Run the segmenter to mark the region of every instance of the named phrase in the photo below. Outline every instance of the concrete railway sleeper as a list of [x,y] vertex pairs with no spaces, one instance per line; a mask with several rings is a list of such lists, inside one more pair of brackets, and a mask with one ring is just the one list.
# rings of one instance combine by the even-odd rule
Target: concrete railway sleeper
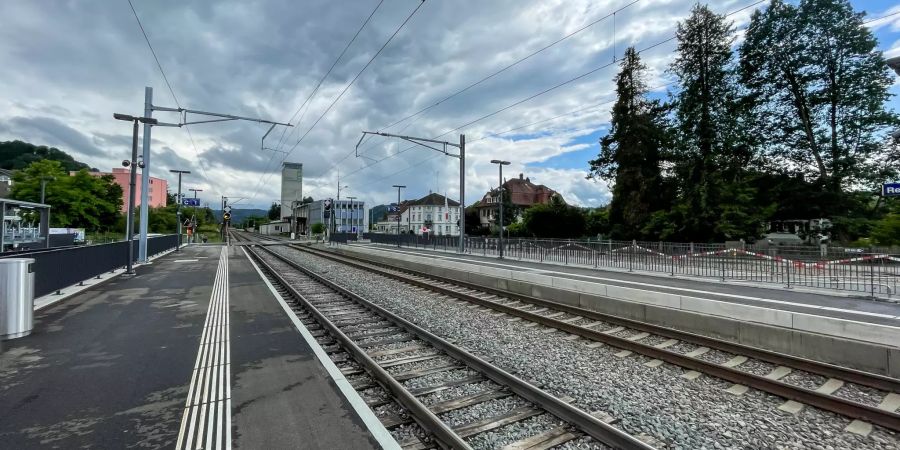
[[[648,449],[653,447],[591,415],[448,342],[261,246],[247,248],[283,295],[295,302],[295,313],[307,324],[336,362],[341,360],[342,371],[347,377],[361,375],[353,381],[355,388],[364,389],[380,385],[403,410],[380,418],[389,429],[415,422],[433,439],[411,439],[399,442],[405,448],[427,448],[435,444],[444,448],[469,448],[469,439],[480,434],[543,418],[551,421],[524,435],[507,445],[510,449],[545,448],[586,439],[614,448]],[[467,408],[475,408],[493,402],[506,406],[464,423],[448,424],[441,418]],[[463,376],[411,388],[405,382],[424,379],[453,371]],[[426,401],[429,395],[461,388],[467,393],[452,398]],[[374,408],[388,406],[392,400],[377,397],[368,403]]]
[[[409,285],[428,290],[531,322],[622,349],[621,356],[626,356],[632,352],[655,359],[647,364],[651,367],[667,362],[696,372],[685,376],[695,376],[704,373],[736,384],[728,391],[738,396],[753,388],[787,399],[779,408],[787,412],[798,412],[805,404],[855,419],[846,430],[866,435],[874,424],[900,432],[900,380],[773,352],[667,328],[608,315],[546,300],[474,285],[456,280],[418,273],[384,264],[340,255],[306,246],[292,245],[292,248],[398,280]],[[881,398],[876,403],[866,404],[836,395],[841,388],[859,385],[879,390]],[[825,378],[819,386],[800,386],[787,382],[792,372],[814,374]],[[773,365],[771,370],[761,374],[741,369],[753,366],[755,360]],[[693,350],[682,353],[673,350],[680,342],[694,345]],[[716,362],[714,350],[731,356]]]

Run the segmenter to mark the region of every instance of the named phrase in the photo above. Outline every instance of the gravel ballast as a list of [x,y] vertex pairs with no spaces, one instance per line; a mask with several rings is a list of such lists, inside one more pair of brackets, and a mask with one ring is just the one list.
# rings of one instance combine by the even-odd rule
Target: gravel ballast
[[[876,426],[867,438],[843,431],[850,419],[807,406],[796,416],[777,410],[784,399],[751,389],[745,395],[735,396],[723,391],[732,384],[704,375],[693,381],[680,377],[686,370],[667,364],[652,369],[642,365],[650,359],[641,356],[613,357],[621,350],[610,346],[588,348],[583,342],[565,340],[566,333],[543,333],[540,327],[522,327],[527,321],[509,322],[507,317],[496,317],[428,292],[416,291],[393,280],[290,249],[270,247],[275,251],[409,320],[480,355],[489,356],[494,363],[522,378],[536,382],[549,392],[574,397],[574,404],[589,412],[603,409],[621,421],[615,424],[633,435],[647,434],[674,448],[805,448],[836,449],[851,448],[894,449],[900,445],[897,434]],[[820,382],[816,377],[800,373],[794,375],[790,381],[803,385]],[[695,345],[679,343],[668,349],[681,352],[693,350]],[[406,384],[418,387],[436,384],[421,380],[409,380]],[[458,416],[453,416],[455,424],[467,421]],[[461,410],[453,412],[458,415],[477,411]],[[440,374],[440,381],[448,378],[449,374]]]

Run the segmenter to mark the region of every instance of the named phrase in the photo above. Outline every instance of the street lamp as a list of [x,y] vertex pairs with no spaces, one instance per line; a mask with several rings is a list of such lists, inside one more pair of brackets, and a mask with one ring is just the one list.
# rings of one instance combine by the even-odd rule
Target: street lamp
[[134,247],[133,237],[135,201],[136,170],[135,166],[143,167],[143,162],[137,161],[138,122],[150,125],[156,125],[158,120],[148,117],[137,117],[129,115],[114,113],[113,116],[115,120],[129,121],[133,122],[133,141],[131,159],[122,161],[123,167],[131,167],[129,187],[129,201],[128,214],[126,222],[126,233],[128,244],[127,274],[134,274],[132,265],[134,258]]
[[353,196],[349,196],[347,197],[350,201],[350,220],[351,234],[353,231],[353,227],[355,226],[354,221],[354,212],[353,205],[354,207],[354,202],[353,202],[357,197]]
[[502,166],[510,164],[510,161],[494,160],[489,161],[492,163],[498,165],[499,171],[499,180],[498,189],[500,202],[499,211],[499,259],[503,259],[503,187]]
[[41,194],[40,203],[43,204],[45,203],[45,189],[48,182],[49,181],[54,181],[56,177],[50,176],[41,176]]
[[398,189],[397,211],[397,247],[400,248],[400,225],[401,221],[400,206],[400,190],[407,187],[404,185],[394,185],[392,186]]
[[180,246],[182,235],[181,207],[182,203],[181,184],[183,174],[190,174],[190,171],[176,170],[173,169],[169,172],[178,174],[178,186],[176,208],[177,231],[178,235],[176,243],[176,251],[180,251]]

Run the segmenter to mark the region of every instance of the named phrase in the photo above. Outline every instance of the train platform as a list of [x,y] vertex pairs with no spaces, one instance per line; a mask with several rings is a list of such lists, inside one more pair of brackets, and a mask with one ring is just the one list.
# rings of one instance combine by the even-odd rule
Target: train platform
[[620,271],[543,262],[525,261],[507,258],[501,260],[494,256],[464,255],[436,250],[400,248],[382,244],[350,244],[357,247],[398,254],[419,255],[444,261],[465,263],[488,267],[550,276],[557,278],[592,282],[659,293],[697,297],[728,303],[741,304],[770,309],[807,313],[881,325],[900,326],[900,303],[878,300],[859,292],[818,289],[798,286],[787,289],[776,285],[735,281],[720,281],[714,278],[682,277],[656,273]]
[[256,448],[340,448],[355,449],[391,447],[390,436],[346,382],[296,318],[286,315],[287,307],[240,247],[189,246],[136,269],[136,276],[120,276],[36,311],[34,331],[29,336],[4,342],[0,363],[0,440],[4,448]]
[[488,288],[547,300],[621,318],[658,325],[761,349],[853,368],[864,371],[900,377],[900,305],[872,299],[797,289],[782,289],[719,281],[624,272],[472,255],[465,255],[433,250],[401,248],[377,244],[356,243],[327,247],[331,251]]

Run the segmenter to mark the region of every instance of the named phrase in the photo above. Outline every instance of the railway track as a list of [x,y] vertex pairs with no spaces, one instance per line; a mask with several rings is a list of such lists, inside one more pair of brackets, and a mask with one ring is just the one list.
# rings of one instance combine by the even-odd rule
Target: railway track
[[[665,362],[689,369],[684,376],[688,378],[704,373],[734,383],[729,391],[739,396],[752,387],[788,400],[778,408],[795,414],[808,405],[857,420],[847,428],[858,433],[865,433],[875,424],[894,431],[900,431],[900,415],[896,412],[900,403],[900,380],[759,349],[677,330],[617,317],[541,299],[484,287],[456,280],[423,274],[403,268],[349,257],[305,246],[292,245],[288,247],[397,280],[404,284],[425,289],[469,303],[621,349],[617,356],[626,357],[634,352],[654,359],[646,364],[655,367]],[[841,395],[841,389],[859,391],[859,387],[874,393],[864,403]],[[814,386],[789,383],[792,376],[810,374],[823,380]],[[693,350],[685,352],[675,351],[682,344],[689,344]]]
[[[343,366],[341,370],[347,377],[356,376],[352,384],[359,390],[379,386],[389,394],[389,398],[371,398],[366,401],[374,409],[395,401],[400,408],[379,418],[390,429],[415,423],[425,432],[424,436],[402,440],[399,444],[406,449],[438,447],[445,448],[470,448],[468,441],[503,428],[521,425],[517,439],[504,447],[511,449],[544,449],[567,443],[592,444],[596,447],[635,449],[649,449],[653,447],[523,380],[380,307],[262,246],[245,246],[245,250],[259,263],[267,277],[292,306],[298,317],[323,344],[331,358]],[[464,423],[453,413],[491,403],[502,405],[503,409],[485,408],[490,412]],[[463,394],[442,398],[441,393]],[[241,242],[253,241],[246,236],[240,236]]]

